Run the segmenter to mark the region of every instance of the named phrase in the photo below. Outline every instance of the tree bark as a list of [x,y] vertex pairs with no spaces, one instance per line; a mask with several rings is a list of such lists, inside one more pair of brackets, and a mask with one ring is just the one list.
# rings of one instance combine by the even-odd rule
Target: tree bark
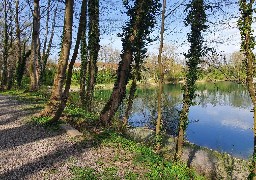
[[164,77],[162,59],[163,44],[164,38],[164,26],[165,16],[166,0],[163,0],[162,19],[161,25],[160,40],[160,44],[158,57],[159,75],[159,80],[158,99],[158,106],[157,110],[158,114],[156,126],[156,141],[157,139],[156,146],[156,151],[159,152],[161,144],[160,136],[162,120],[162,99],[163,89]]
[[247,4],[247,0],[241,0],[240,3],[240,8],[241,16],[238,24],[239,26],[241,37],[241,49],[245,56],[246,72],[247,75],[246,80],[248,90],[253,104],[254,120],[254,125],[253,129],[254,135],[254,142],[253,155],[251,172],[248,178],[248,179],[252,179],[255,180],[256,178],[256,88],[253,79],[254,76],[256,71],[255,68],[255,62],[256,58],[253,52],[253,50],[255,47],[255,42],[252,31],[253,13],[253,5],[255,2],[255,0],[251,0]]
[[[86,109],[86,78],[88,66],[88,55],[87,42],[87,38],[86,34],[87,30],[87,15],[85,15],[84,20],[84,27],[85,25],[83,32],[82,30],[81,39],[81,59],[80,76],[80,98],[82,106],[83,107]],[[85,11],[86,13],[87,11],[87,6],[86,4]],[[86,3],[87,5],[87,2]]]
[[76,42],[74,50],[71,61],[70,61],[68,69],[67,78],[65,88],[63,93],[61,97],[61,102],[56,111],[56,112],[51,120],[51,122],[57,121],[60,118],[63,111],[66,106],[67,100],[68,100],[70,85],[71,87],[71,83],[73,68],[74,64],[76,60],[79,48],[79,44],[80,46],[82,32],[85,31],[86,22],[84,20],[86,16],[87,11],[86,13],[87,0],[83,0],[82,2],[80,18],[78,30],[77,35]]
[[90,112],[92,107],[92,103],[93,99],[94,89],[96,81],[97,71],[98,71],[97,66],[98,53],[100,48],[99,43],[100,39],[99,38],[100,34],[99,27],[99,0],[89,0],[88,3],[89,23],[89,37],[88,41],[89,61],[89,66],[87,86],[86,93],[86,109]]
[[22,78],[20,78],[20,72],[22,57],[22,49],[21,40],[20,31],[19,14],[19,0],[16,0],[15,11],[16,11],[15,22],[16,26],[16,30],[17,46],[17,60],[16,77],[17,84],[20,88],[21,85],[21,82]]
[[[125,96],[126,92],[126,86],[130,77],[131,65],[133,61],[133,57],[135,50],[134,48],[138,48],[145,40],[144,36],[148,36],[150,32],[148,27],[152,27],[154,23],[153,24],[154,15],[156,10],[155,6],[157,3],[157,1],[152,1],[139,0],[135,1],[135,5],[132,9],[129,7],[128,13],[130,17],[130,21],[124,29],[123,37],[122,42],[123,40],[123,52],[121,55],[121,60],[118,67],[117,74],[117,78],[110,98],[103,109],[100,116],[100,123],[106,126],[111,125],[111,120]],[[148,24],[143,23],[146,21],[149,21]],[[150,8],[146,5],[150,4]]]
[[8,66],[8,43],[9,39],[8,32],[8,24],[7,20],[8,16],[7,5],[7,0],[4,0],[4,36],[3,59],[3,68],[2,72],[1,87],[2,89],[6,89],[8,78],[8,68],[7,70]]
[[40,40],[39,36],[40,30],[40,11],[39,0],[34,0],[33,20],[33,26],[32,39],[31,50],[30,69],[30,89],[31,91],[35,91],[39,89],[39,70],[40,52]]
[[66,73],[68,62],[71,46],[72,38],[72,34],[73,14],[73,8],[74,0],[66,0],[65,3],[66,4],[65,9],[64,29],[63,35],[62,46],[60,55],[58,63],[58,67],[56,75],[55,75],[53,87],[49,103],[48,104],[45,108],[39,115],[42,116],[48,116],[52,117],[56,112],[61,102],[62,95],[64,83],[66,78]]

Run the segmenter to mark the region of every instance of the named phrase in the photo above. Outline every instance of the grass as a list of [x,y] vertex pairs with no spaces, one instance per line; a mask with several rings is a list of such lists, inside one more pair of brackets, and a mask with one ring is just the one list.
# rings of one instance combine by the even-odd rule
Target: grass
[[[204,179],[204,178],[196,174],[196,172],[188,168],[185,164],[179,163],[175,163],[165,160],[162,156],[155,153],[152,148],[146,146],[129,139],[115,132],[111,131],[106,131],[102,133],[95,136],[95,139],[100,146],[108,147],[123,152],[116,155],[111,160],[116,162],[112,164],[105,160],[106,158],[102,159],[97,162],[98,166],[111,165],[111,166],[104,168],[103,172],[97,171],[96,169],[92,169],[88,167],[74,167],[71,169],[74,179],[85,179],[92,176],[97,179],[120,179],[117,172],[124,171],[124,179],[152,179],[156,180],[165,179],[180,179],[184,180],[189,179]],[[126,169],[119,169],[121,168],[113,165],[113,164],[119,163],[123,164],[128,162],[131,161],[134,167],[131,169],[137,169],[135,172],[128,168]],[[127,154],[132,154],[128,158],[121,156]]]
[[[106,130],[102,133],[92,135],[95,143],[96,148],[102,146],[111,148],[117,151],[117,154],[112,158],[108,159],[108,161],[104,160],[98,162],[99,166],[105,167],[100,171],[91,167],[85,167],[73,166],[70,170],[72,173],[74,179],[119,179],[119,172],[124,170],[123,177],[125,179],[152,179],[156,180],[165,179],[179,179],[183,180],[190,179],[204,179],[204,178],[196,174],[196,172],[188,168],[185,164],[172,162],[165,159],[162,156],[155,153],[152,148],[136,142],[116,132]],[[88,113],[76,105],[78,98],[78,93],[71,94],[71,99],[69,102],[67,107],[64,112],[64,115],[70,117],[77,124],[81,123],[93,124],[98,119],[98,115],[95,113]],[[50,95],[47,89],[44,89],[37,92],[24,92],[24,90],[17,90],[7,91],[2,94],[16,96],[16,99],[24,102],[33,103],[35,102],[40,105],[44,106]],[[49,119],[49,117],[42,117],[40,118],[33,118],[33,121],[41,125],[45,125]],[[120,167],[116,165],[117,162],[126,163],[130,161],[133,163],[126,169],[120,169]],[[100,99],[104,99],[104,94],[99,91],[98,95],[103,95]],[[129,156],[124,155],[129,153]]]

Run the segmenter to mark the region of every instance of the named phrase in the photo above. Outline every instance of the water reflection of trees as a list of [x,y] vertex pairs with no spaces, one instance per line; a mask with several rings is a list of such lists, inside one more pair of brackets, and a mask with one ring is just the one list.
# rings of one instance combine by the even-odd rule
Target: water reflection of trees
[[199,105],[203,107],[206,107],[208,103],[214,106],[220,105],[223,106],[230,106],[242,108],[250,108],[251,106],[251,101],[248,93],[246,89],[243,85],[230,82],[219,82],[217,83],[213,83],[199,84],[197,93],[198,95],[195,100],[195,102]]
[[[197,96],[195,99],[195,104],[206,108],[208,103],[214,106],[230,106],[242,108],[251,108],[251,101],[248,93],[246,89],[243,85],[235,83],[229,82],[219,82],[215,83],[202,83],[198,84]],[[145,126],[154,127],[157,116],[156,108],[157,106],[157,90],[152,88],[150,89],[140,89],[137,93],[137,97],[134,102],[131,116],[130,117],[130,121],[131,125],[136,126]],[[164,89],[163,110],[163,129],[167,132],[173,135],[177,134],[177,128],[179,115],[179,111],[181,107],[182,99],[182,85],[166,85]]]

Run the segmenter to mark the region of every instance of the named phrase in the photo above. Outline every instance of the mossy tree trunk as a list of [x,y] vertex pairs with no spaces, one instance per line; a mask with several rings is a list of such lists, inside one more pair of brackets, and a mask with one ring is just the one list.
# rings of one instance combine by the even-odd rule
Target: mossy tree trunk
[[89,60],[88,77],[86,93],[86,104],[85,108],[90,112],[92,109],[92,104],[94,92],[94,89],[96,81],[97,71],[98,71],[97,64],[98,55],[100,47],[99,43],[100,39],[99,38],[100,34],[99,25],[99,0],[88,0],[88,5],[89,25],[88,49],[89,55]]
[[128,10],[127,13],[130,18],[130,20],[124,28],[123,36],[122,40],[123,44],[123,49],[117,72],[117,78],[110,98],[105,106],[102,111],[100,117],[100,122],[106,126],[111,125],[111,120],[125,96],[126,92],[126,86],[130,78],[131,68],[132,63],[134,59],[134,53],[140,49],[142,54],[145,54],[145,49],[142,50],[144,47],[146,39],[148,39],[148,35],[150,34],[151,30],[154,26],[155,22],[155,14],[159,7],[158,0],[136,0],[133,7],[129,6],[128,2],[125,4]]
[[204,0],[192,0],[192,2],[187,5],[188,14],[185,20],[185,26],[191,25],[191,31],[188,36],[188,40],[190,44],[190,48],[188,53],[184,56],[189,60],[186,62],[187,70],[186,77],[186,81],[183,90],[184,90],[183,97],[183,106],[180,115],[178,135],[176,146],[176,150],[175,159],[177,161],[181,158],[183,146],[185,132],[187,128],[188,124],[188,118],[189,108],[192,104],[195,95],[196,87],[195,83],[198,78],[199,67],[198,66],[201,62],[201,58],[205,52],[203,48],[203,40],[202,33],[207,29],[206,22],[206,14],[205,12],[206,8]]
[[254,54],[253,51],[255,48],[255,38],[253,35],[253,30],[252,26],[253,20],[253,13],[254,9],[253,8],[255,1],[256,0],[251,0],[248,2],[245,0],[240,0],[240,8],[241,16],[238,22],[238,26],[240,31],[241,37],[241,50],[245,56],[245,60],[244,60],[246,67],[246,82],[249,93],[253,104],[254,120],[254,125],[253,129],[254,135],[254,144],[253,155],[251,172],[248,178],[249,179],[256,179],[256,89],[255,84],[253,81],[255,75],[256,69],[256,59]]

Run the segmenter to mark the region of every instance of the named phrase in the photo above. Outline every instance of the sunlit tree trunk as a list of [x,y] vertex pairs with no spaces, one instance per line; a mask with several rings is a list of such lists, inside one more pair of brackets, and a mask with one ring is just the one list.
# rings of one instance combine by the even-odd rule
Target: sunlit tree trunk
[[131,65],[133,61],[134,48],[142,47],[146,38],[144,37],[149,35],[150,31],[149,29],[154,26],[154,17],[158,7],[158,1],[154,1],[152,0],[148,1],[144,0],[136,0],[134,4],[135,4],[133,8],[129,7],[128,13],[130,17],[130,21],[124,29],[124,36],[122,40],[123,42],[123,49],[117,72],[117,79],[114,86],[111,96],[107,103],[103,109],[100,116],[100,121],[103,125],[107,126],[111,124],[111,120],[125,96],[126,92],[126,86],[130,77]]
[[30,69],[29,68],[30,75],[30,89],[31,91],[35,91],[39,89],[39,70],[40,52],[40,40],[39,36],[40,30],[40,11],[39,0],[34,0],[33,22],[32,43],[31,46],[31,50]]
[[176,161],[180,160],[182,154],[184,139],[185,132],[188,125],[188,118],[189,108],[192,104],[192,100],[193,100],[195,95],[196,87],[195,83],[198,78],[198,71],[199,67],[198,66],[201,62],[201,58],[205,53],[203,45],[203,41],[202,32],[206,30],[207,26],[205,25],[206,21],[206,17],[204,0],[192,0],[190,4],[187,5],[188,14],[185,20],[185,24],[186,26],[190,25],[191,32],[188,36],[188,40],[190,44],[190,48],[188,52],[185,56],[188,60],[186,63],[187,68],[185,84],[183,88],[184,91],[183,96],[183,106],[180,115],[178,135],[176,146],[176,150],[175,159]]
[[253,77],[255,76],[256,69],[255,63],[256,59],[254,54],[253,51],[255,47],[255,38],[253,35],[252,23],[253,21],[253,8],[255,1],[256,0],[251,0],[248,2],[245,0],[240,0],[240,8],[241,16],[238,22],[239,30],[240,28],[241,40],[241,50],[244,54],[245,58],[246,72],[247,76],[246,78],[246,82],[251,99],[253,104],[254,120],[254,125],[253,129],[254,135],[254,148],[253,155],[251,172],[248,178],[249,179],[256,179],[256,89],[255,85],[253,81]]
[[66,0],[65,3],[66,4],[65,9],[65,13],[64,26],[63,31],[64,29],[63,35],[61,51],[60,56],[58,62],[58,67],[56,75],[55,75],[53,87],[49,103],[48,104],[45,108],[40,114],[42,116],[53,116],[56,112],[61,102],[62,95],[63,89],[62,91],[65,81],[66,77],[66,73],[71,46],[72,38],[72,34],[73,14],[73,8],[74,0]]
[[97,71],[98,71],[97,65],[98,53],[100,48],[99,43],[100,39],[99,38],[100,34],[99,27],[99,0],[89,0],[88,3],[89,24],[88,50],[89,54],[89,60],[88,77],[86,93],[86,110],[91,111],[95,84],[96,82]]
[[87,0],[83,0],[82,2],[80,18],[78,30],[77,34],[75,47],[74,50],[71,61],[70,62],[68,68],[66,83],[64,91],[61,97],[61,103],[60,103],[54,116],[51,121],[53,122],[59,120],[60,117],[63,111],[66,106],[67,100],[68,100],[69,92],[71,84],[72,75],[74,63],[75,63],[77,56],[81,39],[82,32],[86,30],[85,29],[86,24],[84,20],[86,15],[86,12]]
[[158,152],[160,150],[161,142],[160,134],[162,121],[162,99],[163,89],[164,77],[162,59],[163,44],[164,36],[163,38],[164,32],[164,26],[165,16],[166,0],[163,0],[162,19],[161,25],[160,40],[160,44],[158,57],[159,75],[159,80],[158,99],[158,104],[157,111],[158,113],[156,125],[156,141],[157,139],[156,146],[156,151]]

